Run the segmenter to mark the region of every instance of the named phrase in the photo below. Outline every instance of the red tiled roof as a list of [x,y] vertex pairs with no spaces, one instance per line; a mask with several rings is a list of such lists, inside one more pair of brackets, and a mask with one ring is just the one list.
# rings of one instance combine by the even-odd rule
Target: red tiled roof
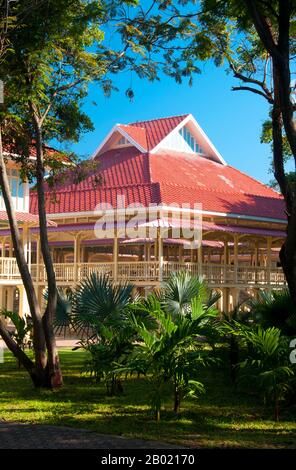
[[220,164],[201,157],[190,157],[177,153],[150,154],[151,181],[157,181],[160,185],[161,199],[168,204],[186,202],[192,206],[196,203],[202,203],[203,210],[208,211],[238,214],[250,216],[285,219],[283,198],[280,194],[251,177],[230,166]]
[[[141,146],[148,150],[151,150],[157,145],[179,124],[189,115],[187,114],[183,115],[166,118],[163,118],[146,121],[136,122],[128,124],[128,126],[122,126],[125,128],[129,128],[129,133],[132,129],[136,128],[138,133],[134,133],[134,137],[131,135]],[[147,144],[143,145],[145,142],[142,130],[146,130],[146,140]],[[137,140],[137,137],[142,140]]]
[[[54,156],[56,160],[60,160],[62,162],[69,162],[69,157],[64,153],[55,149],[54,148],[47,145],[44,145],[44,149],[47,155],[51,158]],[[8,154],[17,154],[18,150],[14,144],[4,144],[3,149],[4,152]],[[34,144],[34,142],[33,141],[29,148],[30,152],[30,157],[36,157],[36,148]]]
[[[132,204],[136,204],[140,203],[146,206],[155,202],[158,204],[160,203],[159,184],[138,184],[120,187],[111,187],[107,188],[103,186],[97,189],[91,188],[83,190],[63,191],[57,191],[55,195],[54,199],[50,199],[50,194],[47,195],[46,212],[50,214],[58,213],[87,212],[94,211],[98,205],[110,205],[115,209],[117,206],[118,198],[124,198],[125,207]],[[30,197],[30,210],[37,213],[38,207],[36,193]]]
[[[24,212],[16,212],[16,218],[17,222],[22,223],[26,223],[35,224],[33,225],[39,224],[39,219],[38,215],[30,213]],[[0,211],[0,221],[7,221],[8,223],[8,218],[7,213],[6,211]],[[56,223],[52,221],[48,220],[47,221],[49,226],[56,226]]]
[[[201,157],[189,157],[185,154],[179,153],[171,153],[142,154],[134,148],[113,149],[98,157],[100,163],[99,170],[102,176],[102,184],[94,187],[93,174],[77,185],[70,183],[64,185],[56,190],[56,202],[51,201],[49,194],[47,198],[47,210],[49,214],[89,211],[93,211],[98,203],[108,203],[116,207],[116,197],[123,194],[126,199],[126,204],[140,203],[146,206],[150,203],[175,204],[189,203],[193,207],[195,203],[201,203],[205,211],[236,214],[243,216],[273,218],[285,221],[284,205],[282,197],[275,191],[247,175],[230,166],[223,165]],[[31,212],[36,213],[37,209],[36,195],[31,192]]]
[[146,129],[143,127],[136,126],[132,125],[119,125],[118,127],[122,129],[124,131],[135,141],[144,149],[146,150],[148,149],[147,140]]

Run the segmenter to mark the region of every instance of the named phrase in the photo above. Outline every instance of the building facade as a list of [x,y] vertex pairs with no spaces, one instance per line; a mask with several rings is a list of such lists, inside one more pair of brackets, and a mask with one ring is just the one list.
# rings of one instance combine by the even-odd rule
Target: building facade
[[[54,196],[48,189],[46,209],[50,223],[48,230],[57,282],[60,287],[73,287],[88,274],[94,271],[107,274],[115,282],[131,281],[142,294],[159,287],[172,272],[183,270],[203,277],[210,287],[221,291],[220,309],[228,311],[244,296],[255,295],[259,289],[280,289],[286,284],[279,260],[279,251],[285,237],[286,219],[283,199],[277,192],[228,165],[191,114],[115,126],[91,156],[98,164],[97,170],[93,170],[80,182],[75,181],[69,169],[68,179],[55,187]],[[18,181],[18,169],[11,163],[11,186],[31,273],[40,299],[46,286],[46,276],[41,257],[37,220],[38,206],[35,191],[29,191],[29,184]],[[12,247],[5,209],[1,206],[0,308],[19,309],[20,314],[27,313],[28,309]]]

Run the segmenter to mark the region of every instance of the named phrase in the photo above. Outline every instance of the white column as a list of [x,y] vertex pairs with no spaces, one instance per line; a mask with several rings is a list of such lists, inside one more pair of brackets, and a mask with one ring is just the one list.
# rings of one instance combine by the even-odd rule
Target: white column
[[22,238],[23,244],[23,248],[25,256],[27,262],[27,264],[29,260],[28,257],[28,227],[24,225],[23,227]]
[[18,312],[20,317],[26,316],[30,314],[30,311],[27,297],[26,292],[23,285],[19,285],[18,287],[17,285],[19,292],[19,312]]

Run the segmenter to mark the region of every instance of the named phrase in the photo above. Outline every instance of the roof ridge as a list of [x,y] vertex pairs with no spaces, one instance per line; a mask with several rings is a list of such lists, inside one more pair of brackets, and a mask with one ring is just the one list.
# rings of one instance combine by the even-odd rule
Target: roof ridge
[[156,121],[165,120],[175,118],[184,117],[184,119],[191,114],[189,113],[185,113],[187,114],[174,115],[160,118],[156,118],[145,120],[137,121],[130,123],[126,124],[129,125],[137,127],[141,127],[139,126],[135,126],[139,123],[140,124],[144,122],[146,123]]

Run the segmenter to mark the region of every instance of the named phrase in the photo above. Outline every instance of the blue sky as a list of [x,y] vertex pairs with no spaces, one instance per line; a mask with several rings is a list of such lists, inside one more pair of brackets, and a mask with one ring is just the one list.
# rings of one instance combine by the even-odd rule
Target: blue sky
[[[270,166],[270,157],[271,153],[269,145],[261,144],[260,139],[261,127],[268,114],[268,105],[262,97],[246,92],[231,92],[231,86],[239,83],[221,68],[217,68],[211,63],[201,64],[202,74],[195,76],[193,86],[189,87],[187,83],[177,84],[172,79],[162,75],[159,82],[150,83],[133,76],[127,71],[114,78],[115,85],[119,88],[119,92],[114,92],[110,98],[105,98],[99,88],[91,85],[89,96],[85,104],[84,108],[94,123],[95,131],[84,135],[78,144],[73,144],[70,148],[83,157],[90,156],[115,123],[125,124],[135,121],[189,113],[193,114],[198,122],[224,158],[227,163],[265,183],[269,182],[272,176],[268,171]],[[125,90],[131,86],[136,94],[132,102],[125,96]],[[92,104],[96,100],[97,106]]]

